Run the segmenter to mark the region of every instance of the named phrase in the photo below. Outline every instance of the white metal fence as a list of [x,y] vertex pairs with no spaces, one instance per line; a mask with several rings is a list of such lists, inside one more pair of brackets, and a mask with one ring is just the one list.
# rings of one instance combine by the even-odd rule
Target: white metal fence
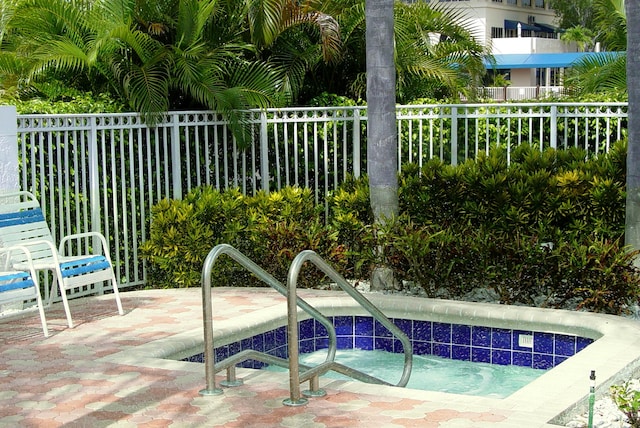
[[[48,217],[55,238],[81,229],[101,231],[108,238],[119,280],[123,287],[144,284],[145,268],[137,250],[148,236],[152,205],[164,198],[179,198],[194,187],[208,185],[221,189],[238,187],[247,194],[294,185],[313,188],[318,204],[350,174],[357,176],[366,171],[366,109],[361,107],[252,110],[253,138],[246,150],[238,147],[222,118],[212,112],[171,112],[154,127],[147,127],[136,114],[72,115],[18,115],[18,130],[21,188],[37,193]],[[407,162],[423,163],[433,157],[455,164],[502,146],[509,161],[512,148],[526,142],[541,148],[580,146],[590,155],[606,152],[613,143],[622,138],[626,128],[627,103],[595,104],[491,104],[398,106],[398,167]]]

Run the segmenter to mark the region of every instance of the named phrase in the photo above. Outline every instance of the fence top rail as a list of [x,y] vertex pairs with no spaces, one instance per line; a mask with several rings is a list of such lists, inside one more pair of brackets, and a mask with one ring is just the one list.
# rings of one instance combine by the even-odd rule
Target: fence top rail
[[[481,103],[433,104],[397,105],[396,109],[406,110],[417,109],[454,109],[476,109],[480,108],[491,109],[522,108],[531,108],[566,107],[572,108],[587,107],[611,107],[624,108],[628,106],[628,102],[522,102]],[[121,113],[100,113],[46,114],[19,114],[17,119],[22,120],[45,119],[49,118],[84,119],[95,118],[99,119],[121,117],[136,119],[140,117],[139,113],[131,112]],[[366,111],[367,106],[337,106],[333,107],[298,107],[259,109],[251,109],[246,112],[257,114],[265,112],[274,114],[304,112],[313,112],[317,114],[323,112],[330,112],[338,110],[353,111],[351,110]],[[164,119],[159,124],[170,122],[170,118],[174,116],[205,115],[216,115],[215,111],[205,110],[193,110],[189,111],[171,111],[166,113]]]

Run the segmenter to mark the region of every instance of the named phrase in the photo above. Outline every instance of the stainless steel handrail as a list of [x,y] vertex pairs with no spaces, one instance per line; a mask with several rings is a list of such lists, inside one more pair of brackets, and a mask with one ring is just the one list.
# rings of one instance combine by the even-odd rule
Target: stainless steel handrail
[[[333,362],[313,368],[311,373],[304,373],[301,380],[299,362],[298,329],[291,326],[297,326],[297,278],[304,263],[309,261],[322,271],[348,294],[401,341],[405,356],[404,369],[400,380],[395,386],[406,386],[411,375],[413,351],[411,342],[405,334],[365,297],[347,282],[344,278],[313,251],[305,250],[298,254],[293,261],[289,269],[287,282],[288,294],[288,321],[289,325],[288,332],[289,356],[290,398],[285,400],[285,404],[294,406],[304,404],[305,400],[301,398],[300,383],[311,377],[316,377],[319,373],[334,369],[354,377],[357,370]],[[369,381],[384,384],[388,383],[369,376]]]
[[[215,364],[213,336],[213,314],[211,298],[211,277],[213,265],[221,254],[226,254],[288,299],[288,292],[285,286],[263,269],[231,245],[225,244],[219,244],[211,250],[204,261],[202,273],[203,322],[204,332],[204,360],[205,366],[206,388],[200,391],[200,395],[216,395],[221,394],[222,390],[216,387],[215,378],[215,373],[226,368],[234,367],[239,361],[230,357],[219,364]],[[336,352],[336,335],[333,323],[322,314],[302,299],[297,296],[294,305],[299,307],[321,323],[327,330],[329,338],[329,347],[326,362],[330,362],[334,360]],[[312,383],[317,390],[317,381]],[[291,326],[287,329],[291,331]]]

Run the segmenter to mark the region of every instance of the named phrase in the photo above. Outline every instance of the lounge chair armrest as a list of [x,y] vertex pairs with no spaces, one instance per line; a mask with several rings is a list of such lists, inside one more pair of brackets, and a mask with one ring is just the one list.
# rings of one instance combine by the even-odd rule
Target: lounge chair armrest
[[79,233],[68,235],[62,238],[59,244],[58,252],[63,256],[66,255],[65,244],[69,241],[75,239],[89,238],[92,237],[97,238],[101,241],[102,251],[109,261],[110,260],[109,251],[105,237],[99,232],[85,232],[83,233]]
[[33,267],[33,263],[31,253],[27,247],[23,245],[14,245],[7,247],[0,247],[0,255],[5,254],[8,256],[4,260],[4,269],[6,269],[10,266],[11,254],[13,252],[20,252],[24,253],[32,275],[35,277],[35,271]]

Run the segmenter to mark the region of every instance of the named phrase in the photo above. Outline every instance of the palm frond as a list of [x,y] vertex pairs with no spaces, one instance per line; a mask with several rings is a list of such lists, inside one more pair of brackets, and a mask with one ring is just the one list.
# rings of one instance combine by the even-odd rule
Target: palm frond
[[36,61],[34,68],[31,71],[31,77],[36,77],[41,75],[51,69],[58,71],[73,73],[77,73],[82,71],[88,66],[88,57],[81,47],[63,38],[59,39],[51,42],[38,51],[34,53],[33,57]]
[[584,94],[614,90],[620,91],[626,89],[626,55],[622,53],[612,53],[604,52],[599,54],[585,57],[573,64],[571,69],[569,69],[565,80],[565,85],[571,88],[577,93]]
[[246,0],[248,5],[247,10],[249,27],[252,41],[259,47],[268,46],[272,44],[280,31],[282,20],[282,14],[285,0]]
[[148,123],[156,123],[159,113],[167,111],[169,106],[168,94],[169,82],[169,69],[165,58],[161,55],[157,57],[141,66],[131,64],[123,77],[123,87],[131,105],[136,111],[140,112]]

